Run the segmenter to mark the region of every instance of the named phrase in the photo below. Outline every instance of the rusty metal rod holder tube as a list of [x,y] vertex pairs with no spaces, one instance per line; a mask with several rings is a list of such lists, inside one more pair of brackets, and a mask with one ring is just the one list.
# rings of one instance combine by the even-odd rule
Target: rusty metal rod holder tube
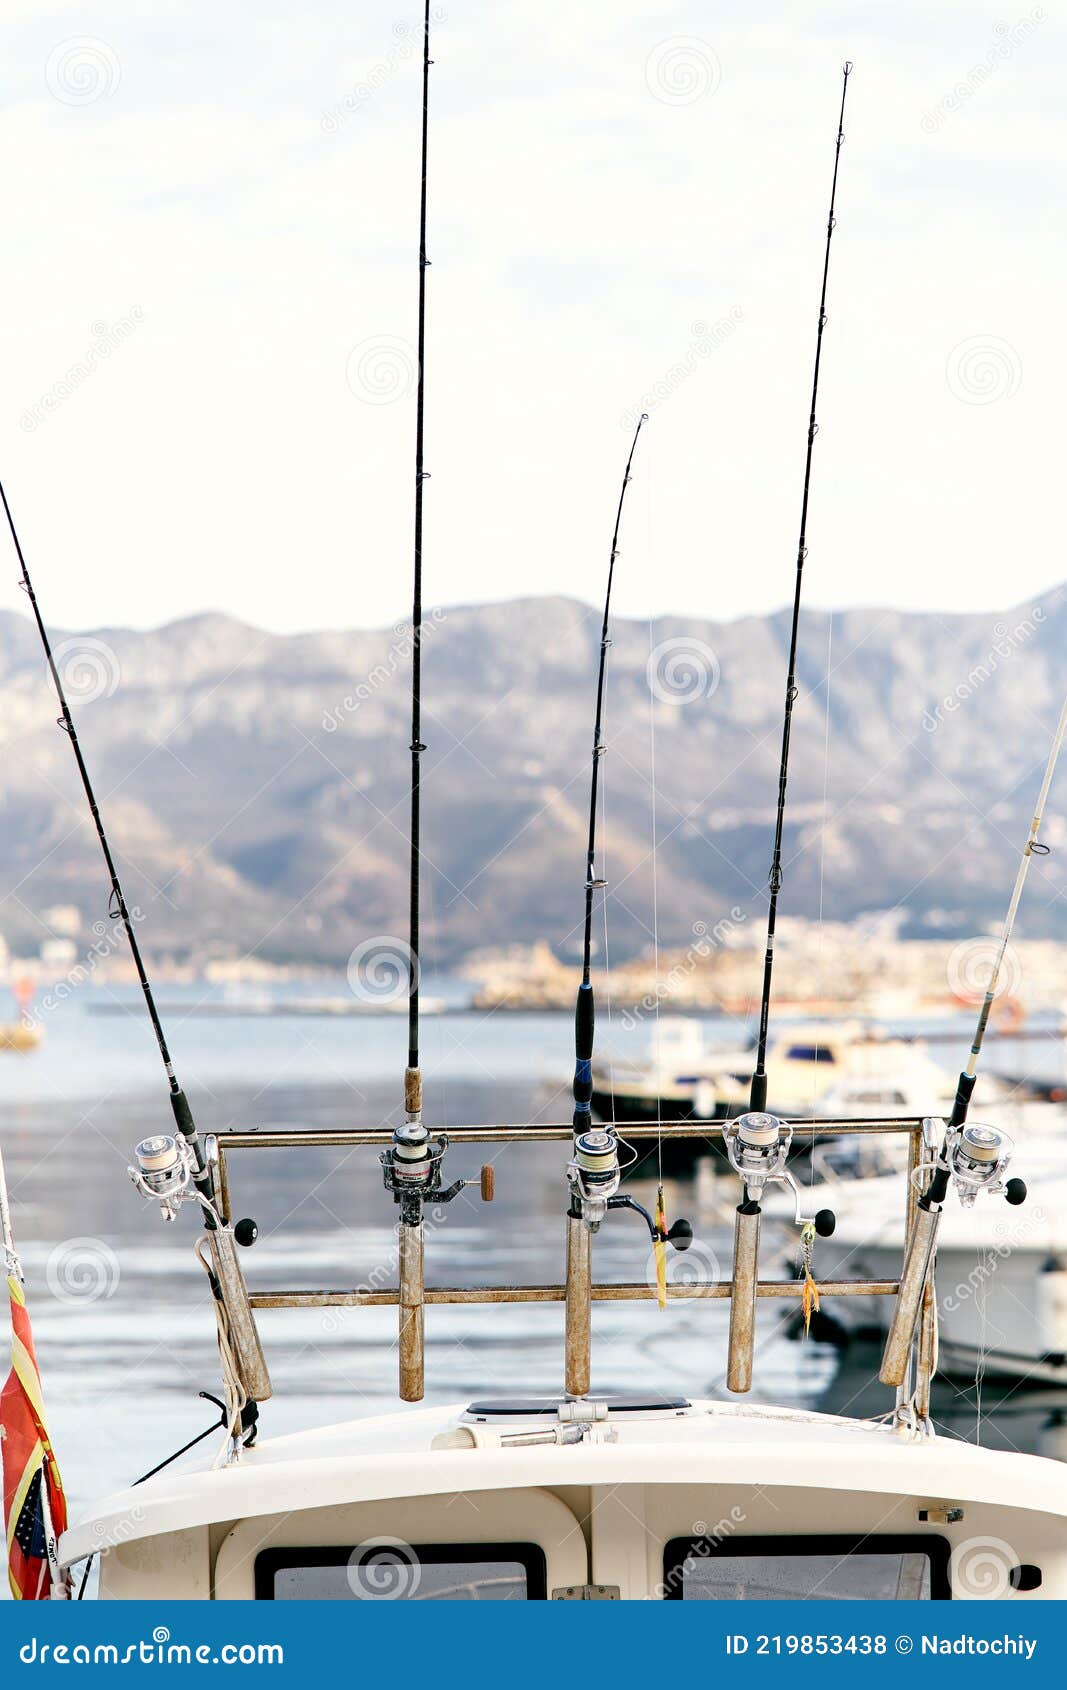
[[399,1228],[398,1354],[399,1358],[399,1393],[402,1401],[413,1402],[421,1401],[424,1394],[424,1235],[421,1219],[417,1225],[402,1223]]
[[[566,1285],[531,1285],[527,1286],[431,1287],[424,1289],[423,1305],[480,1305],[532,1303],[567,1303]],[[366,1291],[335,1289],[254,1291],[249,1298],[253,1308],[370,1307],[396,1306],[401,1299],[397,1290]],[[819,1281],[820,1297],[851,1296],[895,1296],[899,1288],[899,1281]],[[643,1282],[617,1282],[590,1285],[590,1302],[656,1300],[658,1289]],[[668,1300],[730,1300],[733,1290],[732,1280],[707,1284],[668,1284]],[[801,1299],[804,1283],[796,1279],[779,1281],[761,1281],[757,1287],[757,1297],[778,1300]]]
[[[394,1137],[391,1128],[368,1127],[344,1129],[278,1130],[224,1130],[215,1135],[221,1151],[260,1149],[352,1148],[362,1146],[388,1146]],[[449,1144],[571,1142],[574,1130],[570,1124],[529,1123],[464,1125],[448,1128]],[[797,1134],[814,1133],[817,1137],[878,1136],[917,1132],[922,1126],[922,1117],[889,1117],[871,1120],[822,1119],[781,1117]],[[728,1122],[677,1121],[632,1123],[625,1127],[626,1139],[722,1139]]]
[[581,1218],[568,1215],[566,1225],[565,1346],[565,1389],[568,1395],[579,1397],[587,1395],[590,1388],[591,1318],[591,1239],[589,1231]]
[[919,1329],[919,1338],[916,1368],[916,1383],[915,1406],[920,1420],[929,1420],[932,1384],[937,1362],[937,1323],[938,1317],[933,1270],[927,1276],[924,1289]]
[[738,1394],[751,1389],[755,1330],[756,1304],[758,1292],[758,1264],[761,1211],[757,1203],[747,1201],[737,1207],[735,1219],[732,1296],[730,1302],[730,1313],[727,1382],[728,1388]]
[[879,1377],[884,1384],[898,1388],[902,1386],[905,1378],[925,1288],[932,1265],[941,1213],[940,1208],[925,1209],[915,1205],[914,1223],[908,1243],[904,1267],[892,1322],[886,1343]]
[[213,1270],[218,1286],[229,1342],[241,1384],[248,1398],[261,1403],[272,1396],[271,1380],[260,1341],[249,1293],[236,1254],[236,1246],[231,1229],[216,1226],[204,1234],[208,1244]]

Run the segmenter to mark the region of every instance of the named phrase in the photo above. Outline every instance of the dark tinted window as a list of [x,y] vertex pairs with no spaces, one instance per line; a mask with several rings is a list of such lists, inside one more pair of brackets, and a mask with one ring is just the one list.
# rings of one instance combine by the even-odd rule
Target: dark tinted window
[[834,1537],[795,1539],[672,1539],[665,1549],[663,1594],[667,1600],[924,1600],[948,1598],[948,1546],[939,1538],[869,1537],[861,1539]]
[[264,1551],[255,1560],[255,1592],[258,1600],[545,1600],[547,1575],[543,1550],[531,1544],[409,1545],[393,1538],[378,1538],[356,1546]]
[[787,1053],[788,1059],[800,1062],[809,1062],[823,1064],[834,1064],[836,1060],[832,1048],[820,1045],[808,1045],[800,1044],[789,1047]]

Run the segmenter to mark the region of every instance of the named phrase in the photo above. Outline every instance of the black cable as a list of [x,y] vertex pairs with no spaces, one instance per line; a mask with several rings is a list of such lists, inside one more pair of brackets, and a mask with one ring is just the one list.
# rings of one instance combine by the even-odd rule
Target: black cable
[[817,432],[816,409],[826,308],[827,286],[831,239],[835,224],[835,205],[841,147],[844,139],[843,122],[848,80],[852,70],[851,60],[843,66],[843,79],[826,238],[808,430],[784,714],[774,845],[769,880],[769,908],[756,1063],[751,1083],[750,1108],[760,1111],[766,1107],[767,1081],[765,1068],[778,896],[782,881],[782,846],[792,713],[797,694],[796,665],[804,561],[807,553],[806,536],[814,440]]
[[[214,1422],[203,1431],[195,1436],[183,1446],[133,1482],[132,1489],[148,1481],[219,1429],[228,1425],[226,1405],[208,1392],[202,1391],[197,1394],[203,1399],[213,1402],[221,1409],[222,1417],[220,1421]],[[76,1600],[82,1600],[95,1557],[95,1551],[87,1558]]]

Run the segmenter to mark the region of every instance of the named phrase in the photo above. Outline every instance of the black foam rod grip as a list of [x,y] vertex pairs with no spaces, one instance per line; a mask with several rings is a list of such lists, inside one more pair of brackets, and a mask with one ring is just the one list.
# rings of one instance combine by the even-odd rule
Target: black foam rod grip
[[578,988],[575,1016],[575,1051],[577,1060],[589,1061],[593,1055],[595,1020],[594,997],[592,985],[584,983]]
[[196,1128],[189,1104],[183,1091],[179,1089],[171,1092],[170,1097],[172,1109],[178,1129],[187,1139],[196,1135]]
[[976,1075],[969,1074],[962,1072],[959,1077],[955,1098],[949,1124],[952,1128],[960,1126],[966,1121],[969,1104],[976,1084]]
[[755,1072],[752,1077],[750,1096],[750,1110],[754,1112],[765,1112],[767,1103],[767,1073]]

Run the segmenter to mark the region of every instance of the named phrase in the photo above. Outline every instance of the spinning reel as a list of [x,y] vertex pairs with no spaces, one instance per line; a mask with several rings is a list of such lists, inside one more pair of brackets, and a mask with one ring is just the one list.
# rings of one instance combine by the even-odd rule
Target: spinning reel
[[818,1236],[828,1237],[834,1232],[837,1221],[832,1210],[822,1209],[812,1218],[801,1214],[801,1191],[787,1164],[793,1136],[793,1127],[772,1114],[760,1111],[743,1114],[729,1123],[725,1135],[725,1150],[730,1163],[743,1182],[743,1206],[758,1205],[766,1185],[776,1182],[787,1186],[794,1196],[794,1224],[813,1227]]
[[619,1161],[619,1144],[615,1132],[602,1128],[588,1128],[575,1135],[573,1157],[566,1170],[571,1193],[570,1218],[581,1221],[590,1234],[596,1233],[609,1210],[627,1208],[640,1215],[646,1221],[653,1245],[669,1243],[678,1251],[686,1251],[693,1242],[693,1230],[688,1220],[678,1219],[667,1230],[644,1206],[628,1195],[617,1194],[623,1171]]
[[144,1198],[157,1202],[163,1222],[172,1222],[184,1201],[200,1201],[200,1195],[193,1188],[194,1160],[192,1151],[185,1139],[166,1134],[149,1136],[137,1144],[134,1151],[136,1166],[128,1166],[127,1173]]
[[484,1164],[477,1179],[459,1179],[446,1187],[442,1186],[442,1162],[449,1142],[444,1134],[432,1141],[421,1120],[407,1120],[395,1129],[391,1145],[380,1154],[384,1185],[401,1209],[401,1225],[416,1226],[421,1223],[423,1206],[430,1199],[436,1204],[448,1204],[465,1188],[479,1186],[483,1202],[492,1201],[495,1187],[493,1165]]
[[972,1207],[978,1194],[1001,1195],[1012,1206],[1021,1205],[1027,1198],[1027,1186],[1021,1178],[1003,1179],[1014,1151],[1014,1143],[1008,1135],[988,1125],[973,1123],[960,1128],[949,1126],[943,1154],[948,1163],[951,1175],[962,1205],[966,1208]]

